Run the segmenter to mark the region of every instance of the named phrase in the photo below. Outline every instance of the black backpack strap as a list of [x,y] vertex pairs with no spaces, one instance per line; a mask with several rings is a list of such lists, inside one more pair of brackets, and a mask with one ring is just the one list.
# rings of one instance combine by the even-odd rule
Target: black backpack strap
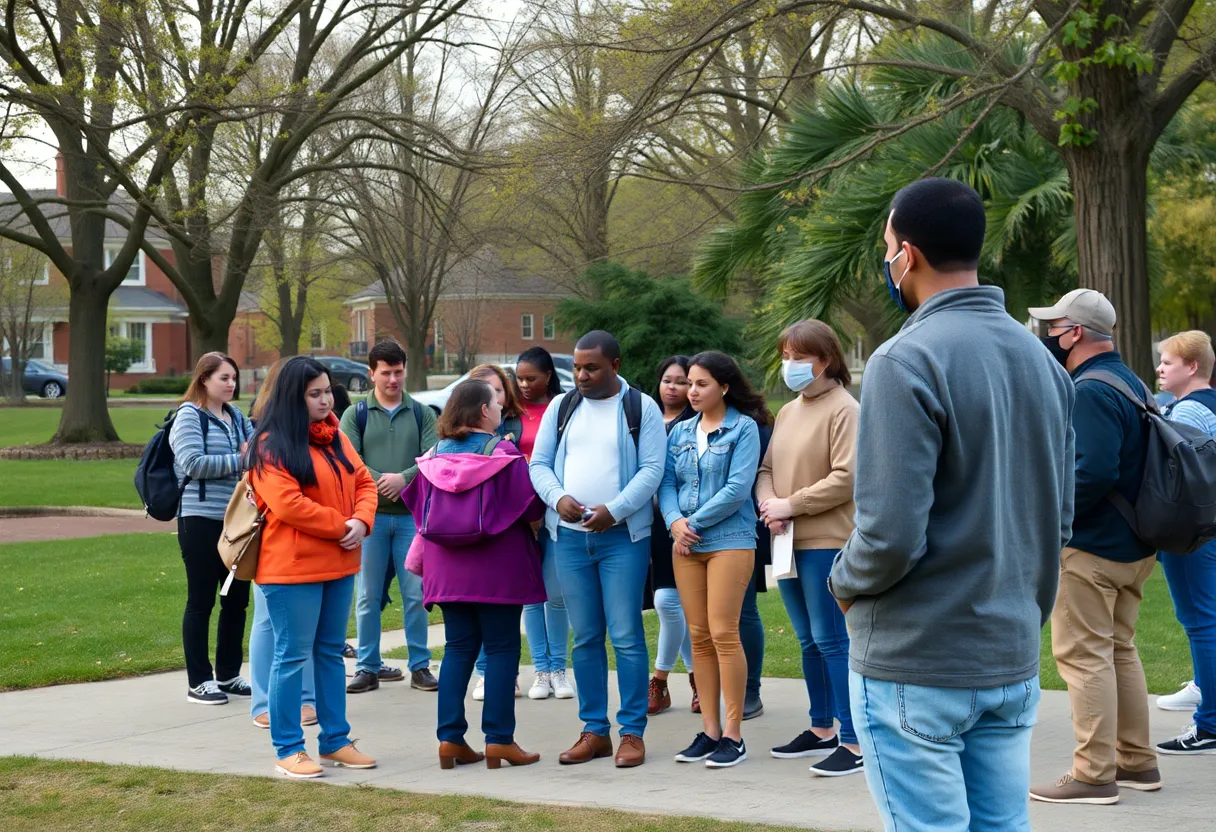
[[559,406],[556,443],[555,444],[555,449],[560,446],[566,429],[574,410],[578,407],[582,400],[581,394],[576,390],[567,394],[562,400]]
[[[200,428],[202,436],[202,441],[205,455],[207,447],[207,438],[209,427],[209,420],[206,412],[201,408],[196,408],[200,422]],[[198,486],[198,497],[200,503],[206,500],[206,480],[200,478],[197,480]]]
[[628,429],[635,445],[635,450],[640,450],[640,429],[642,414],[642,404],[640,391],[631,387],[626,393],[624,400],[624,408]]
[[416,423],[420,451],[423,442],[424,422],[424,416],[420,405],[411,399],[410,405],[412,409],[414,418]]
[[1089,380],[1098,381],[1114,389],[1131,402],[1142,412],[1160,415],[1160,411],[1152,392],[1142,380],[1138,380],[1144,394],[1143,398],[1135,393],[1132,389],[1124,380],[1114,373],[1106,370],[1092,370],[1083,374],[1076,380],[1076,384]]
[[361,445],[368,421],[368,406],[365,398],[358,401],[355,405],[355,421]]
[[502,440],[502,438],[498,436],[492,436],[483,448],[482,453],[484,456],[491,456],[494,450]]

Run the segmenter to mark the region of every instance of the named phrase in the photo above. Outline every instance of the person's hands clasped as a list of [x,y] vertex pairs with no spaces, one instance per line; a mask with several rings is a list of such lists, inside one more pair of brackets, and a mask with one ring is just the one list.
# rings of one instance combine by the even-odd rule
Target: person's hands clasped
[[692,552],[690,548],[680,543],[677,542],[673,544],[673,555],[684,557],[692,556]]
[[766,521],[766,525],[770,532],[775,535],[785,534],[788,530],[789,526],[789,520],[781,520],[773,519]]
[[376,486],[379,494],[393,501],[398,501],[406,485],[404,476],[399,473],[383,473],[377,481]]
[[785,498],[772,497],[765,500],[760,504],[760,511],[762,519],[768,524],[775,520],[789,520],[793,515],[793,510],[789,500]]
[[573,498],[568,495],[562,497],[559,501],[556,507],[557,512],[562,520],[568,523],[581,523],[584,507]]
[[368,533],[368,528],[363,521],[355,518],[351,518],[345,522],[347,531],[346,535],[339,540],[339,545],[345,550],[352,550],[360,546]]
[[615,525],[616,521],[605,505],[601,505],[594,508],[592,516],[582,522],[583,527],[589,531],[595,533],[601,533],[611,528]]
[[689,550],[697,543],[701,541],[701,537],[692,530],[687,518],[680,518],[673,523],[670,530],[673,540],[678,544]]

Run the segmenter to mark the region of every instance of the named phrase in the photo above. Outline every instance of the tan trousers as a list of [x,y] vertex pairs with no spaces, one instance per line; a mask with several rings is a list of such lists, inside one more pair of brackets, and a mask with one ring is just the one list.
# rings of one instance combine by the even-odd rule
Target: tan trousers
[[1061,677],[1067,683],[1076,740],[1072,774],[1079,781],[1100,786],[1115,781],[1117,765],[1133,772],[1156,767],[1156,753],[1151,745],[1147,687],[1142,665],[1133,639],[1144,587],[1156,563],[1154,557],[1131,563],[1114,562],[1077,549],[1065,548],[1062,553],[1059,593],[1052,617],[1052,647]]
[[673,571],[690,635],[698,694],[705,722],[721,724],[719,695],[726,700],[726,722],[741,723],[746,690],[747,664],[739,636],[739,621],[743,599],[752,580],[754,567],[754,549],[697,553],[687,556],[673,555]]

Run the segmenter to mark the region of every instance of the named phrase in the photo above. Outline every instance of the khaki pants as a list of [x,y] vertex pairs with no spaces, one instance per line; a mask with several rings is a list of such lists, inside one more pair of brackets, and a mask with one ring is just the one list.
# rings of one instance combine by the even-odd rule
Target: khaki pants
[[1147,687],[1142,665],[1133,639],[1145,583],[1154,569],[1154,557],[1131,563],[1114,562],[1077,549],[1065,548],[1062,553],[1059,593],[1052,617],[1052,648],[1062,678],[1067,682],[1076,741],[1072,773],[1078,781],[1101,786],[1116,780],[1116,765],[1131,771],[1142,771],[1156,766],[1156,754],[1151,745]]
[[739,635],[739,620],[744,597],[753,577],[754,549],[697,553],[687,556],[673,555],[673,571],[690,635],[697,687],[704,720],[707,725],[716,723],[726,729],[720,719],[719,694],[726,702],[726,724],[741,725],[747,679],[747,663]]

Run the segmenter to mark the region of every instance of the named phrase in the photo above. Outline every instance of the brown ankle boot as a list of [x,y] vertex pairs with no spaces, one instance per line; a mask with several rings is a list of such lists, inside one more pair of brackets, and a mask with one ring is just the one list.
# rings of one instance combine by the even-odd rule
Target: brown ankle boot
[[508,745],[498,744],[486,744],[486,758],[487,769],[499,769],[503,761],[512,766],[524,766],[533,764],[539,761],[541,755],[524,751],[516,742]]
[[446,770],[458,765],[464,765],[481,762],[486,756],[463,743],[441,742],[439,748],[439,756],[441,768]]
[[650,679],[648,691],[648,715],[656,715],[670,708],[672,703],[667,680],[655,678]]
[[699,714],[701,713],[701,709],[698,692],[695,682],[695,676],[691,671],[689,674],[689,681],[692,692],[691,712]]

